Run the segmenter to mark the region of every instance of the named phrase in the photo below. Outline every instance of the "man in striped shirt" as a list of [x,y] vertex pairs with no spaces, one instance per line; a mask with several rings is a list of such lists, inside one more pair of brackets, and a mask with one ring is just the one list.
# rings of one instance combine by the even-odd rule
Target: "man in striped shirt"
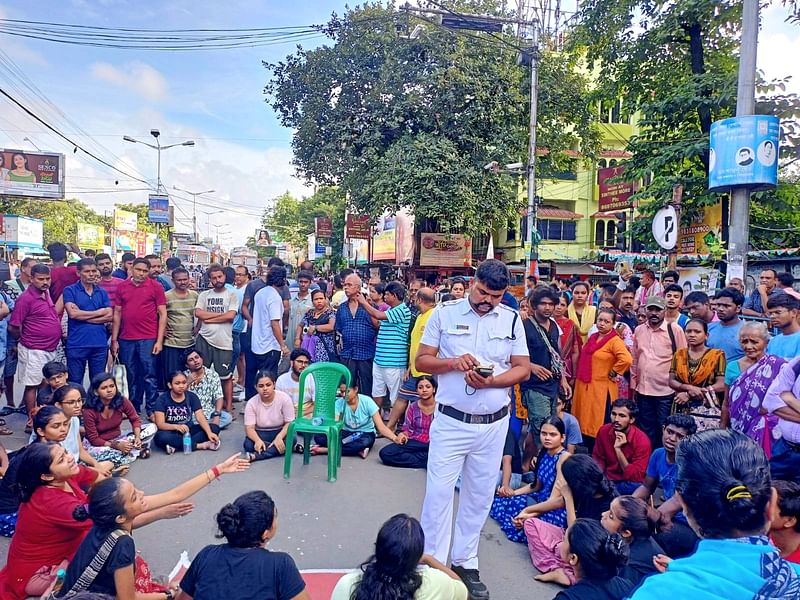
[[405,303],[406,289],[401,283],[394,281],[387,284],[383,297],[384,301],[390,308],[385,312],[373,307],[363,294],[358,294],[358,301],[372,317],[380,322],[380,328],[377,336],[375,356],[373,366],[373,380],[372,395],[379,408],[385,408],[384,403],[388,396],[388,405],[393,405],[403,380],[408,364],[408,341],[411,312]]

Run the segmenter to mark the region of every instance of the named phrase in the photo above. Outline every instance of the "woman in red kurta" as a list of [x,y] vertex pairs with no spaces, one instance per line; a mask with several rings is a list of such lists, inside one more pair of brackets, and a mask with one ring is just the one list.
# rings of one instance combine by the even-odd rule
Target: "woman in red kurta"
[[[15,534],[12,539],[5,568],[0,573],[0,596],[5,600],[24,600],[28,595],[26,588],[32,576],[42,567],[50,567],[70,559],[92,526],[92,522],[78,522],[73,517],[73,510],[87,502],[86,490],[95,480],[97,473],[77,464],[71,454],[58,444],[44,443],[34,443],[23,450],[16,459],[21,461],[15,478],[22,497]],[[40,594],[45,590],[30,590]]]

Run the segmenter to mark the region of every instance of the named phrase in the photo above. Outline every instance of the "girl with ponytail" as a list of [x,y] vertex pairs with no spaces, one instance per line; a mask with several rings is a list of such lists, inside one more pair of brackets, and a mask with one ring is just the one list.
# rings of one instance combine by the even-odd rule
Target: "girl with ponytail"
[[215,599],[236,600],[249,600],[255,598],[274,598],[278,600],[310,600],[305,584],[291,556],[282,552],[269,551],[265,547],[277,532],[277,511],[271,497],[262,491],[252,491],[238,497],[234,502],[224,506],[216,516],[219,537],[227,540],[226,544],[207,546],[197,554],[181,582],[177,600],[210,600]]
[[629,547],[629,557],[627,565],[620,571],[620,575],[637,585],[646,577],[657,572],[653,559],[664,552],[652,536],[658,521],[646,502],[634,496],[626,495],[614,499],[609,508],[603,515],[601,519],[601,524],[610,534],[618,534]]
[[375,554],[362,564],[360,570],[346,575],[339,580],[331,596],[331,600],[412,600],[416,598],[451,598],[455,600],[467,600],[467,589],[455,573],[434,558],[424,554],[424,536],[420,523],[415,519],[405,514],[397,514],[384,523],[378,534],[375,545]]
[[599,522],[592,519],[577,519],[567,531],[564,542],[561,546],[561,556],[563,561],[571,566],[577,580],[575,584],[557,594],[553,600],[621,600],[628,597],[634,586],[632,582],[617,575],[619,569],[627,563],[629,548],[620,535],[608,533]]

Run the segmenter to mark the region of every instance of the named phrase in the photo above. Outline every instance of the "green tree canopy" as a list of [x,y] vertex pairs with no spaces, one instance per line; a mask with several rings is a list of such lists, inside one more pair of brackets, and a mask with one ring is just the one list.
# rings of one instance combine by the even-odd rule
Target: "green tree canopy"
[[[501,164],[527,160],[530,70],[517,65],[519,40],[509,33],[493,34],[447,30],[424,19],[373,3],[334,17],[324,29],[333,43],[311,50],[300,49],[277,64],[266,64],[273,75],[265,90],[283,125],[294,129],[294,161],[300,175],[311,181],[338,187],[355,211],[377,218],[385,211],[407,207],[420,219],[436,219],[443,229],[473,234],[489,231],[493,223],[504,222],[520,208],[517,196],[504,177],[486,172],[484,165],[494,160]],[[567,54],[545,53],[541,59],[538,146],[550,149],[543,166],[566,161],[565,151],[579,148],[591,156],[598,145],[593,113],[588,106],[588,84]],[[466,12],[503,14],[498,1],[447,3]],[[425,25],[426,31],[413,41],[406,35],[417,25]]]

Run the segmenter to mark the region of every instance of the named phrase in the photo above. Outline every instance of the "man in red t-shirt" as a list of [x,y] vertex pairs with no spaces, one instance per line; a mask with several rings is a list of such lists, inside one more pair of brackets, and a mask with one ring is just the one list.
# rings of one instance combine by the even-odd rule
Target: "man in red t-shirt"
[[156,369],[156,356],[161,353],[166,327],[166,299],[162,286],[156,281],[149,278],[150,264],[145,258],[138,258],[133,261],[131,278],[120,283],[117,288],[117,302],[114,307],[111,347],[112,353],[119,356],[127,371],[127,378],[129,389],[129,400],[139,412],[144,398],[148,419],[152,415],[158,392],[158,385]]
[[617,399],[610,405],[611,422],[602,426],[598,432],[592,456],[620,494],[631,494],[643,483],[651,452],[651,444],[647,435],[634,425],[637,413],[637,406],[633,401],[625,399]]
[[75,283],[79,280],[76,267],[75,265],[69,266],[65,266],[68,249],[66,245],[60,242],[55,242],[48,245],[47,249],[52,262],[51,271],[51,284],[49,292],[54,303],[58,301],[66,287]]

